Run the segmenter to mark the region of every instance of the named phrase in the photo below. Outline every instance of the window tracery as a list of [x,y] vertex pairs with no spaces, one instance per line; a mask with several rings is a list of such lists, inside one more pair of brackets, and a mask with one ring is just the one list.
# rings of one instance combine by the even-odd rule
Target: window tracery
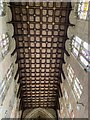
[[74,56],[78,59],[79,63],[83,66],[85,70],[90,71],[90,52],[89,47],[90,49],[90,44],[89,44],[85,42],[77,36],[74,36],[72,40],[72,52]]
[[6,32],[6,34],[2,34],[0,37],[0,60],[4,59],[4,58],[7,54],[9,51],[9,36]]
[[4,78],[0,83],[0,102],[1,106],[4,100],[8,90],[12,81],[12,79],[14,72],[14,68],[13,64],[11,64]]
[[0,16],[4,16],[6,13],[6,8],[5,10],[6,6],[6,3],[1,0],[0,1]]
[[[81,95],[82,95],[83,87],[80,82],[78,78],[76,76],[73,69],[72,68],[70,64],[67,66],[67,70],[68,74],[67,73],[68,77],[67,75],[67,80],[72,89],[72,91],[74,95],[74,96],[76,99],[76,100],[80,99]],[[69,77],[69,76],[73,76],[74,77]],[[71,72],[72,69],[73,72]],[[72,83],[71,81],[72,79]],[[71,79],[71,80],[70,81],[70,79]]]
[[73,86],[73,91],[75,95],[78,99],[80,99],[82,92],[83,87],[81,85],[77,77],[74,81]]
[[90,13],[89,9],[90,5],[89,4],[89,0],[79,0],[78,4],[77,13],[79,19],[81,19],[86,20],[87,18],[87,20],[90,19],[90,15],[89,11]]

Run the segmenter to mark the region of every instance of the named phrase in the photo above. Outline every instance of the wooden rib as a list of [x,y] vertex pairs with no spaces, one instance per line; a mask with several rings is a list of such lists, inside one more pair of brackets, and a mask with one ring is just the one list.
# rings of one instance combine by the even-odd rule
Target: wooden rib
[[70,55],[66,49],[64,50],[66,51],[64,51],[67,56],[71,56]]
[[66,79],[63,69],[61,69],[61,73],[64,79]]
[[15,75],[14,79],[16,80],[19,73],[19,67]]

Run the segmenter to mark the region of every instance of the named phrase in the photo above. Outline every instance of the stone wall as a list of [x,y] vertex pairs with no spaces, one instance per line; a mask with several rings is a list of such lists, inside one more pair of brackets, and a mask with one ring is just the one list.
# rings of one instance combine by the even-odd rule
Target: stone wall
[[[63,86],[62,88],[62,92],[64,87],[66,89],[69,96],[69,100],[72,106],[73,111],[75,119],[76,118],[88,118],[88,72],[86,72],[82,66],[81,66],[79,62],[74,56],[71,52],[70,47],[71,39],[73,35],[75,35],[79,37],[83,40],[88,43],[90,43],[90,41],[88,41],[88,21],[84,20],[77,19],[75,12],[75,5],[77,3],[72,3],[72,7],[74,10],[72,10],[69,18],[70,19],[70,23],[75,24],[75,27],[70,27],[69,26],[68,31],[67,33],[69,38],[70,38],[66,43],[66,48],[70,54],[70,57],[65,56],[66,64],[63,66],[65,74],[67,76],[67,65],[70,64],[73,69],[75,73],[75,74],[79,80],[81,85],[83,86],[83,89],[81,97],[78,102],[84,104],[84,106],[80,104],[79,107],[79,109],[77,109],[77,99],[76,101],[72,92],[72,87],[71,89],[67,81],[67,77],[66,78],[63,82],[61,86]],[[61,102],[63,107],[64,105],[64,109],[63,112],[61,116],[63,119],[63,117],[69,118],[70,116],[68,115],[68,111],[66,107],[65,108],[65,103],[64,98],[61,98],[60,100],[60,104]],[[64,113],[66,113],[65,116],[64,115]]]
[[7,4],[6,5],[6,15],[2,17],[1,15],[0,18],[0,36],[2,36],[4,34],[8,33],[9,37],[9,50],[7,54],[5,55],[4,59],[0,60],[0,82],[2,82],[2,79],[3,81],[5,75],[6,75],[9,68],[12,63],[14,67],[13,71],[14,73],[10,81],[10,85],[7,81],[6,87],[8,83],[9,84],[9,88],[8,88],[4,99],[0,105],[0,119],[2,118],[6,118],[4,117],[9,118],[20,117],[21,111],[19,111],[19,98],[17,98],[17,93],[16,88],[18,89],[19,86],[17,84],[17,79],[16,82],[14,78],[17,70],[17,67],[19,66],[15,65],[16,55],[15,53],[15,55],[11,57],[11,54],[15,47],[15,43],[14,39],[12,39],[13,32],[13,28],[12,25],[8,24],[9,23],[6,23],[10,21],[12,16],[11,17],[11,12]]

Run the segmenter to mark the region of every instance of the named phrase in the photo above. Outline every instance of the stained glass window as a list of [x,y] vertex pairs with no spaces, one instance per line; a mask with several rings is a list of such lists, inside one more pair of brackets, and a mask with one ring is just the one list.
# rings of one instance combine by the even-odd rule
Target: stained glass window
[[73,91],[75,95],[79,100],[82,93],[83,88],[78,79],[79,78],[75,78],[75,80],[73,82]]
[[[76,100],[79,99],[80,99],[80,97],[82,93],[83,88],[79,80],[76,76],[75,73],[70,64],[67,66],[67,74],[68,72],[67,76],[68,74],[67,80],[72,89],[72,92]],[[69,78],[69,76],[70,76],[70,77]]]
[[72,52],[73,54],[79,61],[84,68],[85,70],[90,71],[90,49],[89,51],[90,45],[89,44],[85,42],[77,36],[74,36],[72,40]]
[[79,19],[82,19],[87,20],[85,19],[90,19],[89,10],[89,0],[80,0],[78,3],[78,12],[77,10]]
[[6,10],[5,9],[6,3],[1,0],[0,1],[0,16],[4,16],[6,14]]
[[64,90],[64,94],[63,92],[64,96],[64,99],[67,100],[68,100],[68,94],[65,88]]
[[80,57],[80,61],[82,65],[86,67],[87,70],[90,70],[90,49],[89,51],[90,45],[88,43],[84,42],[83,43],[82,47],[81,45]]
[[69,114],[71,112],[72,108],[71,103],[69,103],[68,105],[67,103],[67,107]]
[[62,104],[61,102],[60,107],[61,110],[60,110],[62,114],[64,109]]
[[72,43],[72,52],[77,58],[79,54],[79,51],[81,43],[81,39],[79,37],[75,36],[74,38],[73,36]]
[[67,77],[69,85],[71,85],[73,81],[74,77],[74,72],[71,66],[70,67],[70,63],[67,67],[67,73],[68,79]]
[[3,101],[10,86],[10,84],[12,81],[13,74],[14,72],[14,68],[13,64],[11,64],[4,78],[0,83],[0,103],[1,105]]
[[0,59],[3,59],[5,56],[5,54],[6,56],[9,50],[9,37],[7,33],[5,35],[4,33],[1,37],[0,35]]
[[69,102],[67,105],[68,113],[70,118],[74,118],[74,111],[73,111],[71,103]]

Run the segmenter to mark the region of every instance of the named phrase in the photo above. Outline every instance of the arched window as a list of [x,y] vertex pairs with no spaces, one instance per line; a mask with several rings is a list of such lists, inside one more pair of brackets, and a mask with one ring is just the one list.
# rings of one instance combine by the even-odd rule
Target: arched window
[[70,67],[70,63],[67,67],[67,75],[68,79],[67,77],[69,85],[73,85],[72,84],[74,77],[74,72],[71,66]]
[[6,3],[1,0],[0,1],[0,16],[4,16],[6,13],[5,9]]
[[79,80],[76,76],[74,71],[70,64],[67,66],[67,74],[68,72],[67,76],[68,74],[67,80],[70,86],[71,86],[72,92],[74,96],[74,97],[76,100],[80,99],[83,89],[83,88]]
[[63,94],[65,101],[68,101],[68,94],[65,88],[64,89]]
[[82,86],[79,81],[78,78],[75,78],[74,82],[73,80],[73,88],[72,86],[74,94],[77,99],[80,99],[82,92],[83,87]]
[[0,60],[4,59],[4,58],[7,54],[9,50],[9,37],[7,33],[6,34],[2,34],[0,37]]
[[14,72],[14,68],[13,64],[11,64],[5,76],[1,82],[0,83],[0,104],[2,104],[6,95],[7,92],[9,88],[12,81],[12,79]]
[[85,19],[83,20],[90,19],[89,6],[90,8],[89,0],[79,0],[78,5],[77,13],[78,15],[79,20],[80,19]]
[[79,63],[83,66],[86,71],[90,71],[90,52],[89,47],[90,49],[90,44],[89,44],[85,42],[77,36],[74,36],[72,40],[72,52],[74,56],[78,59]]
[[74,118],[74,112],[71,104],[70,101],[67,105],[68,113],[70,118]]

